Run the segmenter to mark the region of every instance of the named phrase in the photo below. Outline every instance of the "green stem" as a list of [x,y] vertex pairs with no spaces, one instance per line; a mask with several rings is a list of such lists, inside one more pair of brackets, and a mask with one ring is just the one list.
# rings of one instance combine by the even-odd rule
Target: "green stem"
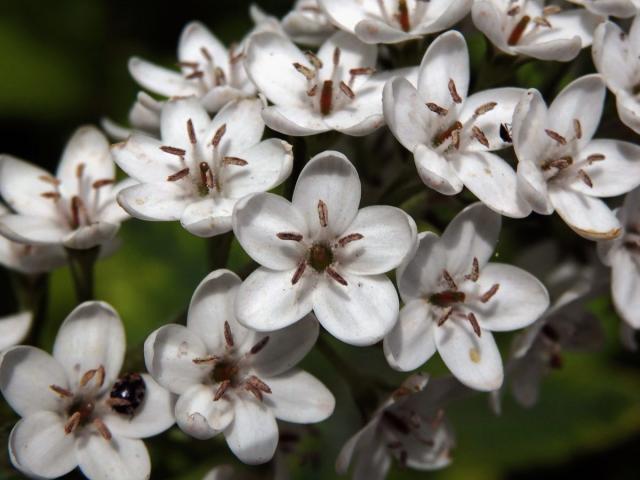
[[67,248],[67,253],[69,266],[73,280],[76,293],[77,301],[79,303],[95,299],[94,288],[94,267],[100,251],[100,246],[82,250]]
[[207,239],[207,249],[209,269],[212,271],[226,267],[228,262],[231,245],[233,238],[233,232],[227,232]]
[[32,313],[33,319],[29,334],[23,343],[31,345],[39,345],[39,335],[46,318],[49,293],[49,273],[41,273],[43,274],[23,275],[19,274],[14,276],[14,284],[20,310],[27,310]]

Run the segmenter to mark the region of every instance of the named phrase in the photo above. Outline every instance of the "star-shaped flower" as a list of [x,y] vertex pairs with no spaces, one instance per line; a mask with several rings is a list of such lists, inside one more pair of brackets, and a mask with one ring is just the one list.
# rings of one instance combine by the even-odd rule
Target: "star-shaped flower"
[[162,110],[161,140],[135,133],[127,141],[113,147],[114,160],[123,170],[140,183],[122,191],[118,198],[120,205],[133,216],[143,219],[164,221],[179,220],[185,229],[198,236],[209,237],[230,231],[232,210],[237,200],[249,194],[269,190],[284,181],[291,172],[293,156],[291,146],[278,138],[261,141],[265,126],[260,114],[264,103],[259,99],[246,99],[230,102],[211,120],[202,105],[194,98],[167,101]]
[[115,167],[109,151],[109,145],[103,134],[94,127],[86,126],[78,129],[68,142],[55,177],[41,168],[8,155],[0,155],[0,193],[7,205],[16,213],[0,216],[0,234],[15,242],[32,245],[61,245],[74,249],[86,249],[106,243],[115,236],[122,221],[129,217],[116,202],[117,192],[131,183],[127,180],[115,184]]
[[369,345],[377,342],[394,326],[398,311],[398,298],[393,283],[383,274],[397,267],[415,247],[415,222],[399,208],[384,206],[371,206],[359,210],[361,187],[357,171],[345,156],[338,152],[326,151],[311,159],[298,178],[291,203],[281,197],[266,193],[245,198],[238,203],[234,211],[233,224],[236,237],[246,252],[261,265],[243,283],[238,293],[236,312],[238,320],[247,327],[260,331],[276,330],[291,325],[313,310],[321,324],[338,339],[354,345]]
[[545,6],[545,0],[480,0],[473,3],[472,14],[473,22],[478,29],[483,32],[495,47],[510,55],[522,55],[543,60],[569,61],[576,57],[582,48],[588,47],[593,39],[593,32],[602,17],[580,8],[565,10],[556,5]]
[[640,147],[634,144],[617,140],[592,139],[601,117],[606,89],[600,75],[588,75],[575,80],[561,91],[548,109],[539,91],[530,90],[524,95],[515,112],[512,127],[514,149],[519,161],[517,171],[521,192],[537,213],[550,214],[555,210],[571,228],[583,237],[594,240],[614,238],[620,234],[620,224],[607,205],[598,197],[609,197],[626,193],[640,184]]
[[180,428],[190,435],[200,439],[207,439],[223,433],[230,448],[239,459],[248,464],[264,463],[273,457],[278,441],[278,430],[276,418],[295,423],[316,423],[330,416],[334,408],[334,397],[321,382],[311,375],[294,367],[312,349],[318,334],[318,324],[311,314],[295,325],[275,332],[257,333],[244,328],[236,321],[233,311],[240,280],[234,273],[227,270],[216,270],[207,276],[195,291],[189,308],[186,326],[172,324],[162,327],[151,334],[145,343],[145,361],[150,372],[158,382],[179,396],[175,409],[176,420]]
[[504,215],[523,218],[531,212],[529,205],[518,195],[516,174],[506,162],[491,152],[509,146],[508,129],[516,106],[524,90],[515,88],[503,88],[488,90],[468,96],[469,78],[469,57],[466,42],[460,33],[452,31],[441,35],[429,46],[420,66],[417,90],[407,79],[397,78],[388,82],[384,88],[383,101],[385,119],[394,136],[413,154],[419,175],[426,185],[445,195],[457,194],[465,186],[490,208]]
[[[151,465],[147,449],[141,439],[161,433],[174,423],[172,397],[148,375],[130,374],[118,379],[118,375],[123,363],[126,345],[123,325],[116,312],[107,304],[100,302],[85,302],[74,309],[61,326],[53,346],[53,356],[35,347],[25,346],[13,347],[5,352],[0,363],[0,389],[6,401],[22,418],[12,430],[8,442],[10,458],[14,466],[26,475],[39,478],[55,478],[63,476],[78,466],[89,479],[119,478],[132,480],[149,478]],[[134,397],[122,397],[123,388],[133,388]]]
[[501,217],[477,203],[468,207],[455,217],[440,238],[431,232],[420,234],[418,248],[414,257],[406,262],[397,272],[399,290],[404,303],[397,325],[384,340],[384,349],[387,360],[392,367],[404,371],[415,369],[429,359],[437,350],[444,362],[459,381],[473,389],[490,391],[500,387],[503,380],[503,367],[501,357],[491,332],[510,331],[530,325],[544,313],[550,303],[546,288],[534,276],[523,270],[507,264],[489,263],[499,236]]
[[318,0],[318,4],[333,23],[343,30],[352,33],[364,42],[373,44],[380,43],[391,44],[420,38],[426,35],[446,30],[463,18],[470,10],[473,0],[352,0]]

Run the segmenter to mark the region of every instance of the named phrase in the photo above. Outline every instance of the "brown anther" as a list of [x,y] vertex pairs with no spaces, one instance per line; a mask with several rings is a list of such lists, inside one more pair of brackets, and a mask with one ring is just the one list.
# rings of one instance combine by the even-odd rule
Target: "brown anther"
[[298,265],[291,280],[292,285],[295,285],[300,279],[304,273],[306,268],[306,261],[302,260]]
[[455,103],[460,104],[462,103],[462,99],[459,94],[455,83],[453,79],[450,78],[448,84],[448,88],[452,99]]
[[199,165],[201,181],[202,185],[206,187],[209,190],[213,189],[215,185],[215,181],[213,176],[213,172],[212,172],[208,163],[206,162],[200,162]]
[[197,365],[206,364],[216,363],[219,359],[220,358],[214,355],[208,355],[204,357],[197,357],[193,359],[192,360],[193,363]]
[[328,226],[328,210],[327,206],[325,202],[321,200],[319,200],[317,206],[318,215],[320,224],[323,228]]
[[78,178],[82,178],[84,174],[85,168],[86,167],[85,163],[79,163],[76,167],[76,177]]
[[440,326],[444,324],[448,319],[452,313],[453,311],[453,306],[452,308],[451,306],[446,308],[444,313],[439,319],[436,326]]
[[406,32],[410,31],[411,27],[410,22],[409,11],[406,0],[398,0],[398,20],[403,31]]
[[508,16],[513,16],[517,15],[520,11],[520,6],[516,5],[515,5],[508,10],[507,13]]
[[358,68],[353,68],[349,70],[349,74],[353,77],[353,76],[364,75],[370,75],[374,73],[375,73],[375,69],[370,67],[356,67]]
[[471,272],[467,276],[466,274],[464,278],[471,281],[475,282],[478,280],[479,276],[479,263],[477,257],[474,257],[472,263]]
[[567,141],[566,141],[565,137],[554,131],[549,129],[545,129],[545,133],[552,139],[561,145],[566,145]]
[[198,62],[183,61],[179,61],[175,63],[179,67],[189,68],[193,69],[197,69],[199,64]]
[[481,329],[476,317],[474,313],[470,311],[467,315],[467,318],[471,325],[475,334],[479,337],[481,337]]
[[569,156],[565,156],[558,159],[548,160],[542,163],[541,169],[546,171],[552,168],[557,168],[555,169],[562,170],[568,168],[573,162],[573,158]]
[[115,179],[108,179],[104,178],[106,179],[101,179],[97,180],[92,183],[92,188],[94,189],[98,189],[108,185],[111,185],[115,183]]
[[71,202],[71,212],[72,220],[71,220],[73,228],[77,228],[80,224],[80,214],[81,210],[84,210],[84,205],[80,197],[76,195],[72,197]]
[[448,110],[432,102],[429,102],[425,104],[431,111],[441,116],[445,116],[448,114]]
[[497,106],[497,102],[489,102],[480,106],[474,111],[474,115],[477,117],[487,113],[492,110]]
[[185,78],[190,80],[193,79],[199,79],[204,77],[204,72],[197,70],[185,76]]
[[472,134],[473,138],[474,138],[486,148],[489,148],[489,142],[486,136],[482,130],[478,127],[475,124],[472,128]]
[[102,387],[104,383],[106,374],[105,369],[101,364],[96,371],[96,384],[100,387]]
[[60,185],[61,181],[56,178],[48,175],[42,175],[37,178],[42,181],[50,184],[56,186]]
[[316,95],[318,88],[318,84],[314,84],[311,88],[307,90],[306,94],[310,97],[312,97]]
[[218,146],[220,143],[223,137],[226,132],[226,124],[222,124],[216,131],[211,142],[211,143],[214,148]]
[[333,65],[336,66],[340,64],[341,51],[339,47],[337,47],[334,49],[333,56]]
[[325,271],[329,276],[331,278],[341,285],[346,286],[348,285],[347,281],[333,268],[329,266],[325,270]]
[[74,412],[69,418],[65,424],[64,429],[65,434],[67,434],[67,435],[71,433],[76,429],[80,422],[82,418],[82,416],[80,412]]
[[342,93],[350,99],[354,99],[355,98],[355,94],[351,88],[343,81],[341,81],[339,85],[339,87]]
[[226,83],[226,76],[223,69],[219,67],[215,67],[214,71],[215,83],[216,86],[225,85]]
[[548,16],[556,14],[561,12],[562,8],[558,5],[548,5],[550,6],[545,6],[543,9],[543,16]]
[[333,86],[333,80],[325,80],[323,83],[321,92],[320,101],[320,110],[323,115],[327,115],[331,113],[332,106]]
[[311,69],[297,62],[294,62],[293,65],[296,70],[303,75],[304,75],[307,80],[313,80],[315,77],[316,73]]
[[186,154],[186,150],[178,148],[169,146],[161,146],[160,149],[166,153],[182,157]]
[[483,304],[489,301],[497,292],[499,288],[499,284],[496,283],[491,286],[489,290],[488,290],[483,294],[481,295],[480,300]]
[[245,166],[249,163],[247,161],[238,157],[228,156],[224,156],[221,162],[225,165]]
[[73,393],[69,390],[64,388],[57,385],[50,385],[49,388],[54,392],[60,396],[62,397],[71,398],[73,397]]
[[307,58],[312,65],[317,70],[321,69],[323,66],[323,64],[321,60],[317,55],[312,52],[308,50],[304,52],[304,53]]
[[190,170],[189,168],[185,168],[180,170],[173,174],[172,174],[167,177],[167,181],[171,181],[170,182],[179,180],[188,175]]
[[229,324],[227,320],[224,323],[224,334],[225,342],[228,347],[233,347],[234,345],[234,340],[232,332]]
[[191,144],[194,145],[197,143],[197,140],[195,131],[192,119],[188,119],[187,124],[187,131],[189,139]]
[[[436,146],[440,145],[448,139],[454,136],[457,131],[463,128],[462,122],[456,121],[450,127],[438,134],[434,140]],[[459,137],[457,142],[454,141],[457,139],[452,139],[455,140],[451,143],[459,143]]]
[[99,418],[95,418],[92,423],[96,429],[105,440],[109,441],[112,439],[112,435],[110,431],[103,421]]
[[601,154],[592,154],[587,157],[587,163],[590,165],[596,162],[605,160],[605,155]]
[[456,150],[459,149],[460,143],[460,134],[459,130],[454,130],[451,134],[451,140],[452,138],[451,144]]
[[128,406],[130,406],[132,402],[130,400],[123,398],[113,397],[109,397],[106,401],[107,405],[111,407]]
[[533,22],[537,25],[539,26],[543,26],[549,28],[553,27],[547,18],[538,16],[533,18]]
[[282,240],[289,240],[298,242],[302,241],[303,237],[301,234],[292,232],[280,232],[276,234],[277,238],[278,238]]
[[200,46],[200,51],[203,56],[207,61],[211,62],[213,59],[212,55],[210,53],[206,47],[202,46],[201,48]]
[[56,200],[60,198],[61,196],[61,194],[57,192],[44,192],[39,195],[44,198]]
[[593,188],[593,184],[592,180],[588,174],[582,169],[579,169],[577,172],[578,178],[585,183],[588,187]]
[[224,395],[226,391],[229,387],[231,383],[231,381],[229,380],[225,380],[221,382],[220,383],[214,395],[213,401],[217,401],[221,399]]
[[524,33],[524,32],[531,19],[527,14],[520,19],[511,32],[507,40],[507,44],[510,46],[515,46],[519,41]]
[[254,355],[260,352],[267,344],[270,338],[269,336],[265,336],[250,349],[249,353]]
[[256,398],[257,399],[262,402],[263,400],[263,395],[261,390],[259,389],[254,385],[250,383],[245,383],[244,386],[245,390],[246,390],[252,393]]
[[259,390],[262,392],[267,393],[272,393],[272,392],[269,386],[255,375],[251,375],[247,380],[248,383],[254,386]]
[[245,57],[245,53],[242,51],[237,54],[233,55],[230,55],[230,64],[233,65],[237,63]]
[[582,137],[582,131],[581,122],[577,119],[573,119],[573,126],[575,134],[576,139],[581,139]]
[[459,290],[453,278],[450,274],[446,269],[444,269],[442,275],[449,288],[454,291],[455,291]]
[[357,233],[353,233],[340,238],[337,243],[341,247],[343,247],[350,243],[361,239],[365,237],[361,234]]
[[81,378],[79,384],[84,387],[97,375],[96,385],[101,386],[103,385],[105,372],[104,367],[100,366],[99,368],[86,371]]

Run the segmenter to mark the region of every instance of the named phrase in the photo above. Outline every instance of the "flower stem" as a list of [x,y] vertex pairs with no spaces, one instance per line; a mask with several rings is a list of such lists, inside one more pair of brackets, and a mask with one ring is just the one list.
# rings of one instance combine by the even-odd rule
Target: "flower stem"
[[284,194],[285,198],[291,199],[294,191],[297,180],[307,160],[307,145],[304,137],[291,137],[291,141],[293,146],[293,153],[294,155],[292,172],[286,184]]
[[100,251],[100,246],[96,246],[88,249],[75,249],[67,248],[67,253],[69,265],[75,288],[77,301],[81,303],[95,298],[94,291],[94,267]]
[[233,232],[227,232],[207,239],[207,245],[208,263],[210,271],[213,271],[227,266],[229,254],[233,237]]
[[45,321],[49,296],[49,273],[41,273],[43,274],[23,275],[19,274],[14,276],[14,285],[20,308],[20,310],[28,310],[32,313],[33,319],[29,333],[23,343],[30,345],[39,345],[39,334]]

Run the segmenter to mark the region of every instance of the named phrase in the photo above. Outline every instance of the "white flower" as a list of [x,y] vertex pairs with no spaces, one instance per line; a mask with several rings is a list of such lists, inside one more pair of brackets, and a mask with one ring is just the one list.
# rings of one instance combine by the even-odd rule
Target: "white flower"
[[318,46],[325,42],[335,31],[335,28],[319,6],[317,0],[296,0],[293,8],[282,20],[281,24],[284,30],[294,42],[312,46]]
[[592,51],[594,63],[597,69],[602,75],[610,90],[615,94],[618,114],[622,122],[637,133],[640,133],[640,98],[638,90],[640,83],[640,15],[635,17],[627,36],[614,22],[605,22],[598,26],[595,33]]
[[336,130],[348,135],[359,136],[367,135],[385,123],[382,113],[381,93],[385,82],[392,75],[408,75],[413,70],[405,69],[394,72],[375,73],[377,50],[376,45],[366,45],[351,35],[339,31],[330,37],[320,48],[317,55],[310,52],[303,53],[289,40],[274,33],[263,33],[252,36],[247,47],[246,60],[247,72],[258,88],[274,105],[264,109],[263,116],[265,123],[274,130],[291,135],[299,136],[312,135],[331,130]]
[[321,382],[311,375],[294,367],[312,349],[318,334],[317,321],[310,315],[294,326],[279,331],[262,334],[247,330],[236,321],[233,310],[237,290],[241,282],[237,275],[227,270],[215,270],[204,279],[194,293],[189,309],[186,327],[172,324],[162,327],[151,334],[145,343],[145,361],[150,372],[158,382],[179,396],[175,409],[176,420],[180,428],[190,435],[200,439],[207,439],[223,433],[230,448],[239,459],[248,464],[264,463],[273,457],[278,441],[278,430],[276,418],[293,423],[316,423],[330,416],[334,408],[334,397]]
[[352,480],[385,480],[394,458],[401,466],[424,471],[438,470],[447,466],[451,463],[451,450],[454,446],[455,441],[451,427],[444,416],[443,405],[456,387],[451,381],[451,377],[433,380],[427,385],[428,377],[418,374],[407,379],[376,411],[369,422],[344,444],[336,463],[336,469],[339,475],[345,475],[353,462]]
[[518,161],[517,174],[522,193],[537,213],[550,214],[555,210],[569,226],[581,236],[594,240],[614,238],[620,234],[620,224],[605,202],[597,197],[608,197],[623,194],[640,184],[640,147],[631,143],[615,140],[592,139],[601,117],[606,89],[600,75],[588,75],[577,79],[561,91],[548,109],[540,93],[530,89],[523,97],[515,111],[512,127],[513,142]]
[[[254,475],[250,473],[233,467],[232,465],[224,464],[216,467],[209,471],[202,480],[264,480],[265,476]],[[274,460],[273,474],[268,477],[273,480],[289,480],[290,476],[287,468],[286,459],[281,455],[276,453]]]
[[602,18],[584,9],[574,9],[564,10],[556,5],[545,6],[544,0],[480,0],[473,3],[472,16],[475,26],[486,35],[495,47],[510,55],[522,55],[543,60],[569,61],[576,57],[580,50],[590,45],[593,38],[593,31]]
[[11,461],[25,475],[40,478],[56,478],[66,474],[78,466],[89,479],[132,480],[150,478],[150,460],[142,438],[158,434],[173,425],[173,401],[171,395],[163,389],[147,374],[140,375],[145,386],[143,398],[137,397],[140,402],[130,402],[117,397],[123,385],[116,382],[124,359],[126,345],[123,326],[116,312],[107,304],[100,302],[86,302],[74,309],[61,326],[53,347],[53,356],[35,347],[25,346],[14,347],[5,352],[0,365],[0,390],[8,403],[22,418],[11,431],[8,444]]
[[357,0],[318,0],[318,4],[332,22],[340,28],[355,35],[366,43],[396,43],[408,40],[421,38],[425,35],[438,32],[449,28],[463,18],[470,10],[473,0]]
[[354,345],[370,345],[379,341],[395,324],[398,311],[398,297],[392,282],[383,274],[397,267],[415,247],[415,223],[402,210],[387,206],[370,206],[359,210],[361,187],[357,171],[345,156],[337,152],[326,151],[311,159],[299,175],[291,203],[281,197],[267,193],[245,198],[236,205],[233,218],[234,233],[244,250],[261,266],[246,279],[239,290],[236,311],[237,319],[247,327],[260,331],[268,331],[283,328],[296,322],[313,310],[321,324],[336,338]]
[[32,324],[33,318],[33,314],[29,311],[23,311],[0,318],[0,351],[1,351],[18,344],[24,340],[28,334]]
[[570,2],[584,7],[596,14],[606,16],[611,16],[625,18],[633,16],[637,13],[640,6],[640,1],[636,0],[567,0]]
[[621,235],[615,239],[598,243],[598,252],[601,259],[606,265],[611,267],[611,290],[615,309],[626,323],[634,329],[640,329],[640,188],[636,188],[626,196],[622,207],[617,210],[616,215],[622,226]]
[[510,331],[530,325],[543,314],[549,304],[549,297],[546,289],[536,278],[524,270],[507,264],[489,263],[499,236],[501,217],[477,203],[468,207],[455,217],[440,238],[431,232],[421,233],[415,257],[407,261],[397,272],[399,290],[404,303],[397,325],[383,341],[386,359],[393,368],[404,371],[415,369],[429,359],[437,350],[450,371],[464,384],[474,389],[490,391],[500,387],[503,380],[503,367],[501,358],[491,331]]
[[442,194],[451,195],[459,193],[464,185],[490,208],[502,214],[513,217],[524,217],[531,212],[529,205],[518,195],[516,174],[506,162],[490,151],[508,147],[508,127],[512,120],[513,112],[524,90],[515,88],[502,88],[484,91],[467,97],[469,78],[469,55],[464,37],[460,33],[451,31],[441,35],[431,44],[422,61],[416,89],[408,80],[397,78],[387,83],[384,89],[383,100],[385,119],[395,137],[413,154],[418,172],[424,183]]
[[180,220],[183,227],[195,235],[209,237],[230,231],[232,210],[238,199],[248,194],[269,190],[284,181],[291,172],[293,155],[290,144],[278,139],[261,140],[265,126],[260,115],[263,105],[261,99],[246,99],[230,102],[211,120],[202,105],[195,98],[167,101],[162,109],[161,140],[134,133],[126,142],[114,146],[113,151],[115,162],[133,178],[141,183],[123,190],[118,197],[119,204],[134,217],[149,220]]
[[0,156],[0,193],[7,204],[16,213],[0,217],[0,233],[9,239],[19,243],[34,245],[61,245],[74,249],[85,249],[106,243],[116,235],[120,225],[128,216],[117,204],[115,198],[119,190],[130,183],[126,180],[115,185],[115,168],[109,150],[109,145],[103,134],[94,127],[86,126],[78,129],[68,142],[55,177],[39,167],[7,155]]

